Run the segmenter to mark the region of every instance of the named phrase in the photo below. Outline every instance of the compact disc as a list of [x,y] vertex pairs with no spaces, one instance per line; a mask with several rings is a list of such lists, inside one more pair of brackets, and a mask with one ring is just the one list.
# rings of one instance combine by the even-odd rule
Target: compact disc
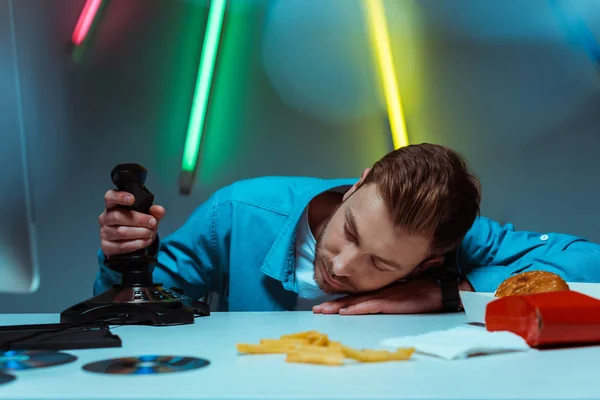
[[22,370],[47,367],[56,365],[65,364],[76,360],[78,357],[65,353],[52,351],[32,350],[13,350],[0,353],[0,370]]
[[209,365],[209,360],[191,357],[168,356],[146,355],[138,357],[119,358],[111,359],[90,363],[83,366],[83,369],[90,372],[110,374],[116,374],[133,375],[169,373],[186,371],[201,368]]
[[8,374],[0,373],[0,385],[8,383],[16,379],[17,378],[13,375]]

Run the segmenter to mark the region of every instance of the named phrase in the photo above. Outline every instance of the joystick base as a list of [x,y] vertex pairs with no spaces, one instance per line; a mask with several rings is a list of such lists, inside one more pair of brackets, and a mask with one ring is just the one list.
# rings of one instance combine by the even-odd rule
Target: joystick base
[[173,290],[163,288],[160,284],[142,285],[116,285],[107,291],[71,307],[63,311],[60,316],[60,323],[111,322],[118,324],[152,325],[159,326],[193,324],[196,316],[210,316],[210,310],[208,305],[200,301],[195,301]]

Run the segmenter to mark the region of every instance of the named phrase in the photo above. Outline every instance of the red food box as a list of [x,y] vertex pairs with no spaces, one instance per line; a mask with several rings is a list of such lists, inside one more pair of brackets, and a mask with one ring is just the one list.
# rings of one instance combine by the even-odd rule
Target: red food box
[[503,297],[488,303],[486,310],[485,324],[488,331],[510,331],[524,338],[531,347],[537,347],[573,344],[585,344],[600,343],[600,300],[574,291],[563,291]]

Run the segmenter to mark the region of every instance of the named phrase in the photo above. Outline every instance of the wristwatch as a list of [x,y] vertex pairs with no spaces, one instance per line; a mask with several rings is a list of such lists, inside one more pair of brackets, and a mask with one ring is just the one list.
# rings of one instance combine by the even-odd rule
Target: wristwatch
[[440,286],[442,295],[442,311],[447,312],[453,312],[462,311],[461,301],[459,291],[459,284],[461,280],[460,275],[451,275],[440,276],[436,279],[436,283]]
[[436,279],[436,283],[440,286],[442,295],[442,312],[452,312],[463,311],[459,291],[459,284],[461,281],[461,275],[457,268],[458,256],[458,250],[456,249],[445,256],[445,264],[442,267],[442,272]]

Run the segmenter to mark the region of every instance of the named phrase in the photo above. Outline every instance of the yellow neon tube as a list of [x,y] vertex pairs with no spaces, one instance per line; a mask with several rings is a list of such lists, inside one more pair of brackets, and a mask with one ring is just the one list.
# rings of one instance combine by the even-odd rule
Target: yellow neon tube
[[382,0],[363,0],[363,4],[366,12],[369,34],[375,54],[383,86],[393,140],[394,149],[408,145],[409,143],[405,120],[395,72],[384,6]]

